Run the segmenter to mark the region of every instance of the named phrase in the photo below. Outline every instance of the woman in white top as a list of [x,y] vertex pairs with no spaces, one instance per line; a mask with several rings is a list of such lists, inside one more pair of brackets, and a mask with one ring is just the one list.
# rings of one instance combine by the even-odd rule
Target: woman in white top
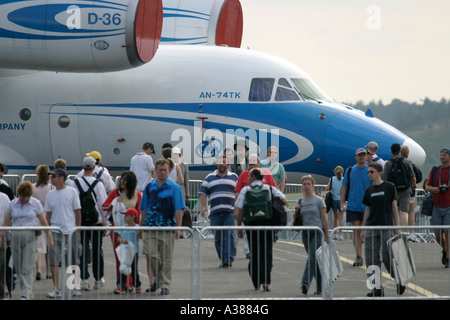
[[[21,295],[22,300],[27,300],[33,298],[32,288],[34,279],[37,247],[37,230],[21,230],[12,232],[12,252],[14,267],[20,281]],[[33,187],[30,181],[24,181],[18,185],[17,190],[18,197],[10,202],[8,210],[4,219],[3,226],[26,226],[30,227],[43,226],[48,226],[41,203],[37,199],[32,197],[33,191]],[[53,246],[53,240],[49,231],[46,231],[49,237],[49,246]],[[3,245],[0,237],[0,246]],[[3,235],[5,231],[1,231],[0,234]]]

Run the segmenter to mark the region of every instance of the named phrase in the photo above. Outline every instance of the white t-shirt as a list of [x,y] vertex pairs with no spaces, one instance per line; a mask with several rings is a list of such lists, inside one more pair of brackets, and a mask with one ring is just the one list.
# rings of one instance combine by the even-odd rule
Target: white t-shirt
[[136,176],[137,180],[137,185],[136,189],[142,192],[144,190],[148,183],[152,182],[153,178],[152,179],[151,172],[155,169],[152,157],[143,152],[140,152],[133,156],[130,163],[130,170],[134,172]]
[[64,188],[59,190],[55,189],[51,190],[47,195],[45,204],[44,211],[52,213],[51,217],[50,226],[58,227],[62,230],[64,234],[69,234],[73,231],[71,230],[76,227],[76,217],[74,211],[81,208],[78,191],[73,188],[67,186]]

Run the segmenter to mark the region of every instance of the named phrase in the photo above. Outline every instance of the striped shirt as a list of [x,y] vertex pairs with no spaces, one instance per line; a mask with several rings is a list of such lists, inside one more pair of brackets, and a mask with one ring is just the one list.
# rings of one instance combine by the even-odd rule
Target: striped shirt
[[210,213],[213,214],[220,212],[234,213],[235,188],[239,177],[235,173],[228,171],[224,177],[219,176],[217,169],[212,173],[208,174],[208,175],[203,182],[198,194],[208,196],[211,204]]

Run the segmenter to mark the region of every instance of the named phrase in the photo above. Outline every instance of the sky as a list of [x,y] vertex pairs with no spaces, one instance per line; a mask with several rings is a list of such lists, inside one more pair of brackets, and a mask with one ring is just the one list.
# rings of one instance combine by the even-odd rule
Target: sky
[[419,103],[426,98],[439,101],[443,98],[450,99],[450,0],[370,0],[240,0],[244,17],[244,29],[241,47],[270,53],[290,61],[308,73],[321,88],[337,101],[348,103],[380,101],[387,105],[394,99]]

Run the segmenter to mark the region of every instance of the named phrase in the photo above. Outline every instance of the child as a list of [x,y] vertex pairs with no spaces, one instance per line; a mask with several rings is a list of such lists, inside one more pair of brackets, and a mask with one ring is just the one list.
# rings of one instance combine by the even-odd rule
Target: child
[[[141,283],[139,278],[138,267],[138,258],[140,250],[139,245],[139,241],[137,233],[137,230],[120,230],[118,233],[118,239],[119,243],[124,244],[128,244],[130,241],[134,246],[135,250],[135,254],[134,259],[131,266],[132,273],[131,274],[134,288],[136,293],[141,293]],[[123,212],[126,226],[133,227],[138,227],[136,220],[139,215],[137,210],[133,208],[129,208],[126,212]],[[120,274],[120,286],[114,290],[114,293],[119,294],[127,292],[127,275]]]

